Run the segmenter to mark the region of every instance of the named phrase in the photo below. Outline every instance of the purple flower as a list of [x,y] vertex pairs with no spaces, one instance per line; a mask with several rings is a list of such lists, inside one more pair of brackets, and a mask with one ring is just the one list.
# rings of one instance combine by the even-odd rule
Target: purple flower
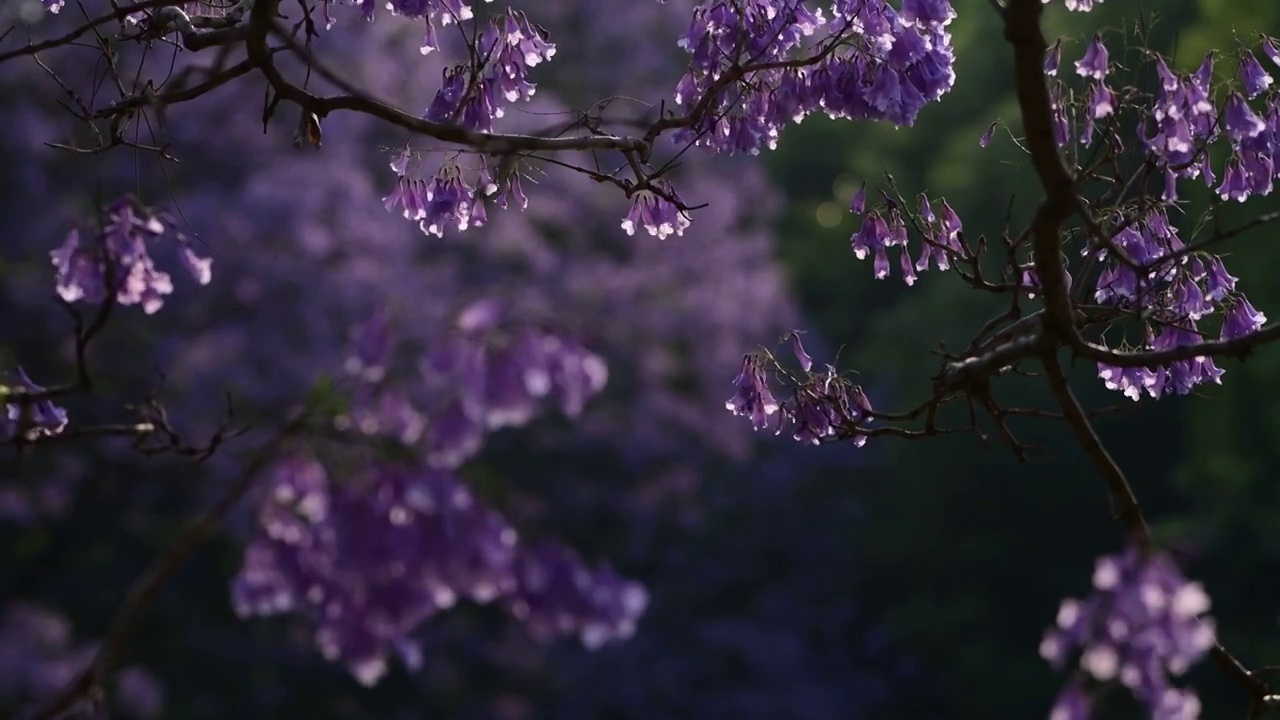
[[[1214,622],[1204,616],[1211,604],[1200,583],[1188,582],[1169,558],[1162,555],[1145,556],[1139,549],[1130,549],[1120,554],[1099,559],[1095,568],[1092,594],[1085,600],[1067,599],[1062,602],[1054,627],[1047,631],[1041,645],[1041,655],[1056,668],[1063,668],[1071,652],[1079,651],[1079,668],[1098,682],[1120,681],[1156,717],[1196,717],[1192,715],[1166,714],[1173,710],[1199,707],[1194,695],[1170,685],[1169,675],[1181,675],[1204,655],[1214,643]],[[1062,718],[1087,717],[1087,700],[1081,691],[1068,686],[1055,704],[1055,713],[1062,707]]]
[[189,243],[183,242],[180,248],[179,256],[182,263],[194,280],[201,285],[208,285],[212,280],[211,258],[202,258],[196,255]]
[[502,300],[497,298],[485,298],[466,305],[457,315],[454,322],[456,328],[466,333],[475,333],[488,331],[497,328],[507,316],[508,308]]
[[[156,269],[147,247],[166,232],[166,227],[157,216],[127,196],[104,209],[100,233],[86,241],[78,231],[72,230],[61,247],[51,252],[51,259],[56,269],[58,294],[67,302],[81,301],[99,303],[105,301],[109,288],[114,291],[115,301],[121,305],[141,305],[147,314],[153,314],[163,306],[165,296],[172,293],[173,286],[169,275]],[[207,262],[182,252],[182,259],[197,281],[204,281],[208,272]]]
[[850,207],[851,212],[855,214],[861,214],[865,212],[866,200],[866,184],[864,181],[851,198]]
[[726,409],[730,410],[734,415],[751,417],[754,429],[758,430],[766,426],[769,416],[778,411],[779,406],[768,386],[764,371],[764,362],[759,355],[749,354],[744,356],[740,371],[733,381],[738,391],[726,403]]
[[[888,121],[900,126],[911,125],[922,107],[948,91],[954,83],[953,58],[946,26],[955,15],[951,3],[940,0],[907,0],[899,13],[880,2],[836,2],[829,20],[800,2],[780,7],[775,0],[751,0],[738,4],[709,0],[696,6],[689,28],[677,43],[690,55],[688,69],[675,88],[677,104],[693,104],[727,72],[743,65],[768,63],[775,66],[752,72],[713,99],[710,111],[694,126],[682,130],[677,140],[710,148],[713,152],[754,154],[774,144],[783,126],[820,111],[831,117]],[[784,68],[783,63],[811,58],[814,45],[839,36],[841,49],[825,55],[819,62]],[[829,34],[810,43],[801,42],[824,28]]]
[[1177,186],[1177,177],[1171,170],[1166,169],[1164,173],[1165,179],[1165,184],[1162,196],[1163,202],[1171,204],[1176,203],[1178,199]]
[[566,548],[549,544],[523,548],[515,558],[513,570],[516,585],[503,603],[512,615],[523,622],[534,636],[547,639],[566,634],[577,634],[586,648],[594,650],[611,641],[629,638],[634,634],[640,617],[648,607],[648,594],[639,584],[624,580],[611,569],[603,567],[593,569],[584,565],[579,558]]
[[1240,65],[1240,76],[1245,89],[1246,96],[1251,99],[1265,92],[1273,82],[1273,78],[1265,71],[1253,53],[1244,49],[1241,54]]
[[391,353],[391,342],[390,319],[384,308],[378,307],[369,318],[352,332],[344,367],[349,374],[359,376],[367,382],[378,382],[385,376]]
[[426,234],[443,237],[444,229],[451,224],[463,232],[470,226],[471,212],[475,194],[473,189],[464,182],[456,164],[448,161],[441,168],[431,182],[425,189],[425,204],[419,224],[420,229]]
[[1108,71],[1108,53],[1102,41],[1100,34],[1095,34],[1081,59],[1075,63],[1076,71],[1078,75],[1100,81],[1104,79]]
[[1231,307],[1224,315],[1220,335],[1220,340],[1226,341],[1250,335],[1263,327],[1267,320],[1266,316],[1255,308],[1242,294],[1235,298]]
[[914,24],[927,28],[938,27],[945,27],[957,16],[949,0],[902,0],[901,18],[905,23]]
[[[686,213],[669,200],[647,190],[641,190],[634,193],[631,209],[620,225],[628,235],[634,235],[638,227],[642,228],[662,241],[671,235],[681,236],[691,223],[690,219]],[[667,185],[663,189],[668,195],[679,199]]]
[[572,553],[551,544],[523,547],[514,529],[499,514],[485,507],[456,477],[442,470],[384,463],[361,468],[340,479],[330,479],[324,468],[307,457],[282,460],[273,470],[259,514],[257,534],[245,552],[242,568],[232,584],[235,611],[241,616],[301,613],[314,624],[317,647],[327,660],[344,663],[361,683],[372,686],[387,672],[389,656],[398,655],[410,668],[421,663],[421,651],[409,637],[422,623],[465,598],[478,603],[499,602],[541,638],[576,632],[590,648],[631,634],[648,601],[644,589],[606,568],[586,569]]
[[606,385],[608,378],[608,369],[603,359],[576,342],[552,336],[544,336],[543,349],[547,363],[549,383],[557,398],[562,412],[569,417],[574,417],[581,413],[588,399],[601,391]]
[[[9,440],[20,436],[27,441],[35,441],[42,437],[49,437],[60,434],[66,427],[68,420],[65,409],[56,405],[49,399],[31,401],[22,397],[26,394],[44,392],[45,388],[34,383],[19,365],[13,372],[12,389],[7,389],[0,397],[16,397],[16,401],[5,403],[5,416],[0,422],[0,440]],[[21,392],[14,393],[13,388]]]
[[1223,171],[1222,182],[1217,191],[1219,196],[1222,200],[1233,200],[1237,202],[1244,202],[1252,193],[1248,177],[1242,169],[1239,158],[1232,158],[1227,161]]
[[1062,40],[1060,38],[1048,49],[1044,63],[1044,73],[1048,76],[1056,76],[1060,65]]
[[808,373],[811,369],[814,362],[805,350],[802,344],[799,331],[792,331],[790,335],[792,342],[792,349],[795,356],[800,364],[803,371]]
[[978,143],[980,147],[985,148],[989,145],[993,138],[998,122],[993,122],[980,137]]
[[1093,84],[1090,93],[1088,117],[1095,120],[1104,118],[1114,114],[1117,106],[1116,96],[1113,91],[1102,82]]
[[1261,37],[1263,53],[1270,59],[1272,63],[1280,67],[1280,47],[1278,47],[1274,39],[1263,34]]
[[475,456],[482,446],[485,432],[481,423],[467,407],[462,399],[454,399],[447,403],[442,409],[428,417],[425,437],[426,461],[433,466],[448,469],[458,467]]
[[[468,68],[464,65],[456,65],[442,70],[443,79],[442,84],[424,114],[425,119],[435,122],[452,122],[455,118],[460,109],[460,104],[466,92],[468,76]],[[400,170],[393,164],[393,170],[400,175],[404,175],[403,164]]]
[[1225,268],[1220,257],[1212,256],[1207,269],[1206,281],[1207,295],[1212,300],[1219,301],[1235,290],[1238,279],[1230,274]]
[[384,205],[389,212],[397,206],[401,206],[403,215],[406,219],[415,221],[420,220],[426,216],[427,193],[425,184],[420,180],[400,176],[395,189],[392,194],[384,198]]
[[1055,142],[1059,147],[1063,147],[1070,141],[1071,133],[1067,107],[1063,99],[1062,86],[1060,82],[1054,84],[1050,92],[1051,107],[1053,118],[1053,126]]
[[1267,125],[1248,105],[1244,98],[1237,93],[1231,93],[1228,98],[1223,121],[1224,128],[1229,137],[1238,143],[1245,139],[1255,137],[1267,130]]

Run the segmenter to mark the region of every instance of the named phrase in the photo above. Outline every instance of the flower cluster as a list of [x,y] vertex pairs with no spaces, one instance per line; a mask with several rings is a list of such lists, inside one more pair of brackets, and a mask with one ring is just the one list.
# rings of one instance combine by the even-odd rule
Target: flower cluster
[[[1087,12],[1092,10],[1096,4],[1102,4],[1103,0],[1065,0],[1065,6],[1068,11],[1077,12]],[[1047,4],[1052,0],[1042,0],[1042,4]]]
[[[1095,34],[1088,45],[1084,54],[1075,64],[1075,71],[1078,76],[1092,81],[1084,106],[1077,111],[1081,121],[1079,143],[1087,146],[1094,142],[1095,122],[1114,115],[1118,107],[1117,94],[1105,83],[1109,68],[1109,54],[1100,34]],[[1060,148],[1070,143],[1072,137],[1071,108],[1066,99],[1066,90],[1062,82],[1054,82],[1049,89],[1055,141]],[[1052,78],[1057,75],[1061,61],[1062,42],[1059,38],[1048,50],[1044,63],[1044,73]]]
[[681,131],[679,140],[692,142],[716,152],[758,154],[762,147],[773,149],[782,128],[820,110],[833,118],[884,120],[897,125],[911,125],[921,108],[949,91],[954,82],[950,37],[944,28],[956,15],[946,0],[905,2],[901,13],[882,0],[839,0],[830,6],[831,19],[802,0],[751,0],[744,2],[709,0],[696,7],[691,25],[678,44],[691,56],[688,70],[676,87],[675,102],[690,108],[693,124]]
[[[1101,237],[1091,230],[1083,254],[1099,261],[1094,298],[1099,303],[1141,318],[1143,340],[1125,349],[1155,351],[1202,343],[1209,334],[1202,327],[1208,319],[1218,322],[1218,340],[1232,340],[1258,331],[1267,320],[1240,291],[1218,256],[1186,246],[1167,211],[1178,206],[1178,180],[1199,178],[1225,201],[1271,194],[1280,159],[1280,94],[1270,92],[1265,112],[1254,111],[1249,102],[1268,93],[1274,81],[1253,53],[1246,49],[1240,52],[1239,79],[1244,92],[1228,92],[1221,107],[1214,102],[1214,56],[1211,52],[1193,74],[1175,74],[1161,56],[1153,60],[1159,84],[1140,129],[1143,146],[1164,177],[1164,188],[1157,202],[1117,211],[1097,222]],[[1201,356],[1160,367],[1117,368],[1100,362],[1099,374],[1106,386],[1136,400],[1145,394],[1157,399],[1168,393],[1185,394],[1203,382],[1219,383],[1223,372],[1210,357]],[[1080,109],[1080,143],[1093,143],[1094,122],[1116,113],[1116,94],[1104,84],[1109,70],[1108,53],[1099,35],[1094,37],[1075,64],[1076,74],[1093,82],[1086,105]],[[1059,82],[1050,88],[1058,145],[1066,145],[1073,136],[1063,85]],[[1219,184],[1211,164],[1209,145],[1225,140],[1230,149]],[[1056,75],[1061,61],[1061,41],[1050,47],[1043,66],[1047,75]],[[1280,50],[1270,38],[1262,37],[1263,54],[1280,66]],[[1040,288],[1035,272],[1029,266],[1022,271],[1022,284],[1029,293]],[[979,143],[985,147],[991,131]]]
[[544,402],[552,399],[566,416],[578,416],[589,398],[603,390],[609,374],[604,360],[570,337],[531,324],[509,322],[504,308],[492,299],[469,304],[458,316],[455,330],[423,355],[413,383],[382,383],[391,362],[392,346],[387,316],[379,310],[353,333],[353,341],[347,353],[346,371],[364,381],[348,414],[338,419],[341,426],[369,435],[390,436],[400,443],[421,446],[428,465],[454,469],[478,453],[487,433],[500,428],[521,426],[531,422]]
[[362,462],[336,480],[315,460],[298,455],[277,464],[259,518],[259,533],[245,553],[243,568],[232,589],[240,616],[300,612],[317,625],[316,642],[326,658],[347,664],[358,679],[372,685],[386,672],[388,654],[395,652],[412,668],[421,653],[408,637],[422,622],[461,599],[499,603],[541,637],[576,633],[589,648],[630,635],[647,602],[644,591],[607,568],[588,568],[568,550],[549,544],[521,546],[514,529],[495,511],[485,508],[451,472],[478,452],[488,431],[529,423],[547,398],[556,400],[562,412],[576,416],[608,380],[604,361],[571,338],[529,324],[514,323],[505,305],[489,298],[468,305],[456,316],[452,331],[424,354],[414,382],[390,382],[397,362],[389,314],[380,309],[352,332],[343,368],[360,384],[349,408],[334,421],[337,429],[386,438],[417,449],[420,461]]
[[[1215,636],[1212,620],[1202,616],[1209,610],[1210,602],[1200,583],[1187,581],[1170,558],[1162,555],[1149,556],[1134,548],[1120,554],[1099,559],[1093,575],[1093,592],[1086,600],[1068,599],[1061,604],[1055,626],[1047,631],[1040,646],[1040,655],[1057,669],[1062,669],[1073,654],[1079,652],[1079,667],[1093,681],[1105,683],[1117,680],[1132,691],[1156,720],[1197,717],[1200,704],[1193,692],[1172,686],[1168,675],[1180,676],[1213,646]],[[1084,679],[1071,680],[1058,699],[1050,718],[1068,720],[1087,718],[1090,704]]]
[[[412,18],[422,18],[425,22],[426,28],[420,51],[425,55],[439,48],[437,37],[437,29],[472,19],[475,15],[471,5],[463,0],[390,0],[384,5],[392,14]],[[364,19],[371,21],[379,4],[373,0],[347,0],[352,4],[358,4]],[[329,14],[328,8],[330,0],[326,0],[325,5],[327,19]]]
[[[140,304],[147,314],[153,314],[163,306],[165,296],[172,293],[173,285],[169,275],[156,269],[148,247],[167,233],[167,227],[160,217],[130,197],[124,197],[103,210],[99,231],[90,239],[84,238],[78,230],[72,230],[61,247],[50,253],[56,270],[57,292],[65,302],[103,303],[110,295],[121,306]],[[211,279],[211,259],[198,257],[184,237],[178,236],[180,261],[198,284],[208,284]]]
[[41,393],[46,389],[35,384],[21,367],[16,367],[10,387],[0,386],[0,397],[18,396],[15,400],[4,404],[5,413],[0,419],[0,441],[7,441],[19,437],[27,441],[35,441],[42,437],[58,435],[65,429],[68,419],[65,409],[56,405],[50,399],[31,400],[21,395]]
[[[900,247],[899,264],[903,280],[909,287],[917,281],[917,272],[927,271],[931,266],[944,271],[950,268],[953,258],[965,257],[967,252],[962,242],[964,225],[945,199],[941,199],[939,212],[935,213],[931,201],[923,194],[919,197],[918,212],[914,217],[904,213],[897,202],[886,196],[883,205],[866,214],[865,183],[855,194],[851,202],[851,212],[863,216],[861,227],[850,238],[852,250],[858,260],[873,257],[873,270],[875,279],[886,279],[892,267],[888,248]],[[921,233],[921,255],[913,263],[908,245],[909,235],[908,222]]]
[[409,166],[414,153],[407,149],[398,154],[391,167],[397,176],[397,184],[391,194],[382,199],[388,212],[399,208],[406,219],[417,221],[422,232],[442,238],[445,230],[451,226],[461,231],[484,225],[488,219],[485,198],[492,196],[499,207],[505,209],[513,202],[521,209],[527,207],[528,200],[523,191],[518,171],[504,174],[501,187],[485,164],[476,174],[476,182],[474,186],[467,183],[462,170],[453,159],[443,162],[429,181],[409,175]]
[[519,541],[516,531],[496,512],[483,506],[453,474],[441,469],[385,463],[366,466],[337,480],[311,458],[293,457],[280,462],[272,471],[267,498],[260,512],[260,531],[247,549],[232,591],[236,612],[243,617],[294,612],[305,614],[316,626],[315,642],[328,660],[345,663],[360,682],[372,686],[386,673],[388,656],[395,652],[411,670],[421,663],[421,650],[409,636],[426,620],[462,600],[500,604],[542,636],[576,634],[589,649],[632,634],[647,605],[646,591],[606,568],[590,568],[568,550],[549,544],[526,546]]
[[[1111,233],[1111,247],[1099,249],[1093,253],[1104,265],[1098,276],[1094,298],[1098,303],[1130,311],[1141,311],[1145,319],[1143,350],[1161,350],[1204,342],[1204,333],[1198,328],[1205,319],[1215,314],[1221,318],[1219,338],[1226,341],[1256,332],[1267,320],[1236,287],[1237,279],[1228,273],[1219,257],[1210,254],[1189,252],[1163,210],[1157,207],[1138,219],[1116,216]],[[1224,371],[1216,366],[1211,357],[1201,356],[1154,368],[1116,368],[1099,363],[1099,374],[1106,386],[1137,401],[1144,392],[1157,399],[1168,393],[1186,394],[1203,382],[1219,383]]]
[[793,439],[802,443],[816,445],[828,440],[849,439],[858,447],[866,443],[866,435],[860,430],[873,417],[873,409],[861,387],[850,383],[828,364],[823,372],[811,372],[813,360],[803,347],[799,333],[794,331],[789,335],[792,348],[804,376],[791,376],[792,392],[790,399],[778,402],[769,386],[767,370],[778,363],[773,357],[765,354],[748,354],[744,356],[740,372],[733,380],[737,392],[726,402],[726,408],[735,415],[749,417],[756,431],[769,426],[771,416],[778,414],[772,426],[776,434],[781,434],[789,422],[791,426]]
[[428,383],[453,393],[428,424],[426,443],[429,462],[451,468],[470,458],[478,450],[485,434],[494,429],[528,424],[544,399],[555,398],[562,412],[571,417],[580,413],[588,399],[604,388],[608,375],[604,361],[574,340],[534,327],[526,326],[503,332],[495,328],[480,328],[454,336],[426,356],[422,372]]
[[555,56],[555,45],[547,42],[544,32],[533,25],[523,13],[509,9],[504,15],[494,16],[476,43],[475,54],[471,63],[455,65],[444,70],[442,86],[426,110],[425,119],[437,122],[456,122],[469,129],[485,132],[493,131],[493,120],[503,117],[502,102],[528,101],[535,94],[535,86],[527,80],[529,69]]
[[677,203],[683,202],[669,184],[659,181],[661,195],[647,190],[638,190],[633,196],[632,207],[620,225],[628,235],[634,235],[638,227],[661,240],[671,235],[681,236],[691,223],[689,216]]
[[[1223,199],[1241,202],[1252,196],[1270,195],[1280,168],[1280,97],[1271,90],[1274,80],[1251,50],[1241,49],[1238,76],[1243,92],[1230,91],[1221,105],[1215,103],[1214,53],[1207,54],[1197,71],[1189,74],[1173,72],[1164,58],[1157,56],[1154,62],[1159,86],[1139,128],[1142,145],[1164,173],[1165,186],[1162,198],[1167,204],[1178,201],[1178,179],[1200,179]],[[1095,121],[1114,115],[1118,106],[1115,93],[1104,84],[1109,69],[1108,54],[1100,36],[1095,36],[1075,66],[1077,74],[1093,81],[1086,105],[1079,110],[1082,126],[1078,135],[1080,144],[1088,145],[1093,142]],[[1063,83],[1058,82],[1051,88],[1056,138],[1061,147],[1070,141],[1072,131]],[[1211,164],[1210,145],[1225,140],[1231,153],[1224,164],[1220,183]],[[1262,37],[1262,50],[1272,63],[1280,67],[1280,50],[1271,38]],[[1045,62],[1046,74],[1055,75],[1060,61],[1061,42],[1051,48]],[[1254,109],[1249,102],[1267,95],[1265,110]]]

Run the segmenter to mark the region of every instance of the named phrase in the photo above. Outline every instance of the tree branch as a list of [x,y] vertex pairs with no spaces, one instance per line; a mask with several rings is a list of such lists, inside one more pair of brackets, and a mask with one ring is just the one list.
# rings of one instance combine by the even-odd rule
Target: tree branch
[[[1235,342],[1201,344],[1153,353],[1116,353],[1083,341],[1076,327],[1061,250],[1061,224],[1075,212],[1088,213],[1078,196],[1073,178],[1064,165],[1053,135],[1051,105],[1042,63],[1048,48],[1040,28],[1042,0],[1010,0],[1004,14],[1006,38],[1014,48],[1016,90],[1030,156],[1046,195],[1033,220],[1033,246],[1046,309],[1045,326],[1047,333],[1040,355],[1047,372],[1047,379],[1079,443],[1104,476],[1115,502],[1120,503],[1117,514],[1142,550],[1153,547],[1150,532],[1128,479],[1104,446],[1072,392],[1057,355],[1058,342],[1066,343],[1073,352],[1093,359],[1130,367],[1167,362],[1206,354],[1240,352],[1280,335],[1276,325]],[[1265,705],[1270,689],[1216,641],[1210,656],[1249,696],[1255,712]]]
[[288,422],[256,452],[237,478],[231,482],[216,503],[194,520],[133,584],[108,628],[105,637],[89,666],[57,694],[28,716],[29,720],[53,720],[71,709],[80,701],[99,695],[103,681],[112,669],[139,617],[161,591],[165,584],[193,553],[213,535],[226,516],[249,490],[259,474],[274,457],[277,450],[304,426],[310,413],[305,409]]

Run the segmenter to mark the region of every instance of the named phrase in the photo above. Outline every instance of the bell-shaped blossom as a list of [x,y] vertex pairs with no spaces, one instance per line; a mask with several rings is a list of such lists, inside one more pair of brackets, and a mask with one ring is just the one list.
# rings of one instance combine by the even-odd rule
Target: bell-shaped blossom
[[1242,96],[1237,93],[1232,93],[1228,97],[1223,120],[1223,126],[1226,133],[1231,139],[1238,143],[1246,139],[1255,137],[1267,130],[1267,125],[1264,120],[1255,113]]
[[1062,39],[1058,38],[1054,43],[1047,51],[1043,67],[1044,75],[1051,76],[1056,76],[1061,62],[1061,53]]
[[1078,75],[1100,81],[1107,76],[1109,58],[1107,50],[1099,34],[1095,34],[1086,49],[1084,56],[1074,64]]
[[4,404],[4,415],[0,420],[0,442],[20,437],[26,441],[36,441],[43,437],[50,437],[62,433],[68,422],[67,411],[49,399],[32,400],[23,395],[43,393],[46,388],[35,384],[20,366],[13,371],[13,377],[6,383],[11,387],[1,397],[13,398]]
[[1270,61],[1280,68],[1280,48],[1275,39],[1265,35],[1261,37],[1263,53],[1270,59]]
[[[111,292],[119,305],[141,305],[148,315],[157,311],[164,305],[164,297],[172,293],[173,285],[169,275],[158,270],[150,253],[151,246],[168,231],[161,218],[130,197],[125,197],[104,209],[100,221],[100,231],[87,238],[77,230],[72,230],[61,247],[50,253],[56,271],[57,292],[65,302],[103,303]],[[197,257],[187,241],[181,241],[179,254],[184,267],[199,284],[207,284],[211,278],[211,261]]]
[[[442,82],[424,115],[427,120],[444,123],[455,123],[474,131],[489,132],[494,130],[494,121],[505,116],[504,103],[530,100],[537,89],[528,79],[530,68],[553,58],[556,46],[548,41],[543,31],[529,21],[523,13],[509,9],[506,13],[492,15],[476,41],[475,56],[478,60],[475,65],[460,64],[445,68],[442,72]],[[434,48],[434,25],[431,18],[444,19],[450,16],[428,14],[428,39],[424,44],[424,51]]]
[[1220,335],[1220,340],[1227,341],[1251,335],[1261,329],[1267,320],[1266,316],[1255,308],[1242,294],[1234,299],[1229,310],[1224,313]]
[[420,230],[427,234],[442,237],[445,229],[451,225],[461,231],[465,231],[470,225],[472,209],[475,195],[474,190],[463,180],[461,172],[454,162],[446,162],[423,190],[423,208],[419,223]]
[[758,430],[766,426],[769,417],[777,411],[779,406],[768,385],[763,357],[753,354],[746,354],[743,359],[742,367],[733,382],[737,389],[733,397],[726,401],[726,408],[736,415],[750,417],[754,428]]
[[854,193],[850,201],[850,211],[855,214],[859,215],[865,212],[866,204],[866,184],[864,181]]
[[792,350],[796,355],[805,374],[797,379],[789,398],[780,403],[776,400],[765,376],[766,363],[775,362],[771,357],[760,354],[745,355],[742,368],[735,381],[739,391],[726,404],[727,409],[739,416],[750,416],[754,427],[758,430],[770,424],[769,418],[776,414],[778,418],[771,425],[776,434],[781,434],[789,422],[794,440],[807,444],[820,444],[827,441],[845,439],[860,447],[867,441],[863,429],[872,419],[873,409],[862,388],[847,381],[829,364],[823,372],[811,372],[813,360],[800,344],[798,332],[794,331],[788,335],[792,342]]
[[998,124],[997,122],[992,122],[980,137],[978,143],[980,147],[984,148],[988,147],[994,136],[994,134]]
[[[621,223],[621,227],[629,235],[634,235],[637,229],[641,228],[661,240],[673,235],[680,236],[690,226],[691,221],[687,213],[670,200],[647,190],[639,190],[633,196],[631,209]],[[680,198],[666,185],[663,190],[669,197]]]
[[1242,50],[1240,58],[1240,78],[1247,97],[1251,99],[1267,91],[1273,82],[1273,78],[1265,70],[1252,52],[1247,50]]
[[812,357],[804,350],[799,331],[792,331],[789,335],[791,339],[793,352],[803,371],[808,372],[811,370],[813,363]]

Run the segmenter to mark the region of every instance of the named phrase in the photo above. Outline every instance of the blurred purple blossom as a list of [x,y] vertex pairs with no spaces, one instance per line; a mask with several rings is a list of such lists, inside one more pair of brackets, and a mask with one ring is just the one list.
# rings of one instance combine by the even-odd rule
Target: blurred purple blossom
[[[1064,599],[1054,627],[1046,631],[1039,654],[1055,668],[1062,669],[1073,654],[1079,652],[1079,667],[1099,683],[1118,681],[1146,705],[1154,718],[1198,717],[1200,703],[1193,693],[1171,686],[1169,676],[1181,676],[1215,644],[1214,622],[1206,616],[1210,603],[1200,583],[1187,581],[1169,557],[1162,555],[1147,556],[1133,547],[1120,554],[1099,558],[1093,577],[1093,593],[1084,600]],[[1084,707],[1083,700],[1074,700],[1066,705],[1061,697],[1057,707]],[[1077,708],[1062,717],[1088,717]],[[1074,680],[1064,692],[1076,693]]]

